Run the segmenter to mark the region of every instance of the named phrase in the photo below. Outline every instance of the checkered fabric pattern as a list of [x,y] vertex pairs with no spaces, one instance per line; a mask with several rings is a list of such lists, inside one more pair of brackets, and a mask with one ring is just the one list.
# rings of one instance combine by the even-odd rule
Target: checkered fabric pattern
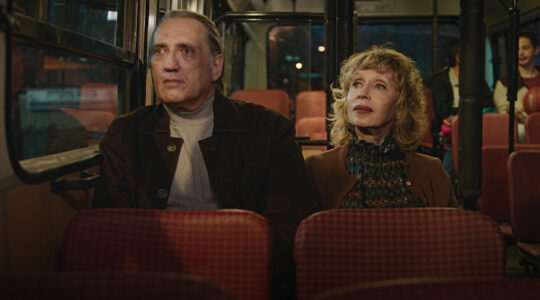
[[115,300],[122,299],[172,299],[223,300],[229,300],[233,299],[226,291],[209,281],[192,276],[178,274],[156,273],[66,273],[4,275],[0,276],[0,299],[25,299],[53,299],[57,300],[86,299]]
[[406,300],[411,299],[434,300],[453,300],[457,299],[464,300],[495,300],[538,299],[540,296],[540,278],[504,278],[502,279],[470,279],[464,280],[456,279],[432,280],[434,279],[415,280],[411,280],[400,282],[378,282],[371,284],[363,284],[352,286],[321,294],[313,299],[320,300],[363,299],[377,300],[398,299]]
[[495,222],[483,214],[465,210],[446,208],[401,208],[397,209],[348,209],[324,211],[310,216],[301,223],[296,234],[294,255],[297,272],[297,292],[299,300],[307,299],[321,292],[334,288],[362,282],[411,277],[430,277],[473,276],[500,277],[504,276],[505,260],[505,247],[504,240]]
[[256,213],[240,210],[197,210],[193,211],[177,210],[113,209],[98,209],[81,212],[74,217],[66,230],[62,252],[62,269],[66,271],[121,271],[134,272],[141,271],[164,272],[175,272],[197,275],[217,283],[229,291],[237,299],[268,299],[270,294],[271,232],[265,219]]
[[508,160],[509,176],[510,204],[510,213],[512,228],[519,240],[527,242],[535,242],[540,243],[540,172],[540,150],[513,151]]

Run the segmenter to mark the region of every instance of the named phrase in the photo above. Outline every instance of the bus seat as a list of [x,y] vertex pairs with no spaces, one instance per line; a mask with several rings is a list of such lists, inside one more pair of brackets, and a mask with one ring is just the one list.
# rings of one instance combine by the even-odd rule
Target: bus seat
[[312,215],[304,220],[299,226],[295,238],[294,256],[297,275],[297,295],[299,300],[310,299],[321,292],[347,285],[371,281],[416,277],[452,277],[475,276],[503,278],[505,268],[505,245],[504,240],[495,222],[485,215],[468,210],[447,208],[399,208],[395,209],[344,209],[323,211]]
[[[488,113],[482,114],[482,146],[495,145],[502,145],[500,146],[508,145],[509,138],[508,131],[509,118],[508,114]],[[451,138],[452,154],[454,172],[459,176],[458,171],[458,152],[459,146],[458,142],[459,130],[459,116],[455,116],[452,120]],[[516,121],[514,128],[515,143],[517,143],[517,123]]]
[[511,278],[493,279],[471,278],[413,278],[411,279],[403,279],[380,281],[358,284],[336,289],[319,295],[313,299],[318,300],[368,299],[394,299],[411,300],[415,299],[432,300],[452,300],[456,299],[467,300],[508,299],[536,299],[540,293],[540,279],[536,278]]
[[[509,152],[508,146],[482,146],[482,173],[481,196],[478,200],[478,205],[479,211],[487,215],[499,223],[500,228],[505,237],[513,240],[514,236],[510,223],[508,177],[507,161]],[[540,145],[516,144],[515,151],[530,150],[540,150]]]
[[510,217],[513,230],[518,240],[517,245],[520,255],[523,260],[524,266],[532,265],[536,273],[540,265],[540,172],[540,150],[515,151],[509,156],[508,163],[509,173]]
[[55,273],[17,274],[0,276],[0,299],[56,299],[60,300],[85,299],[166,299],[229,300],[233,299],[225,290],[210,281],[184,274],[160,273],[136,273],[110,272],[92,272],[88,273],[68,272],[57,272]]
[[424,94],[426,102],[425,112],[427,116],[428,120],[428,127],[423,137],[422,143],[421,145],[430,149],[434,147],[434,142],[433,137],[431,133],[431,123],[432,121],[435,117],[435,112],[433,104],[432,93],[430,89],[429,88],[425,88],[424,90]]
[[307,118],[311,118],[316,117],[326,119],[326,95],[325,91],[321,90],[312,90],[310,91],[303,91],[299,93],[296,97],[295,104],[295,112],[296,124],[298,124],[302,119]]
[[540,112],[533,112],[528,115],[525,122],[526,143],[529,144],[540,144]]
[[325,116],[321,117],[309,117],[301,119],[300,121],[296,123],[296,137],[309,137],[310,140],[327,140],[326,121]]
[[540,86],[535,86],[528,90],[523,99],[523,104],[525,111],[529,114],[536,112],[540,112]]
[[174,272],[195,275],[217,283],[229,292],[237,299],[270,299],[271,247],[271,232],[265,219],[256,213],[242,210],[163,210],[141,209],[95,209],[83,211],[75,215],[66,229],[61,254],[61,269],[65,271],[88,272],[110,271],[139,272]]
[[290,117],[290,99],[288,95],[285,91],[277,89],[261,90],[256,90],[247,89],[243,90],[238,90],[231,93],[230,98],[243,101],[250,102],[261,105],[279,112],[288,118]]

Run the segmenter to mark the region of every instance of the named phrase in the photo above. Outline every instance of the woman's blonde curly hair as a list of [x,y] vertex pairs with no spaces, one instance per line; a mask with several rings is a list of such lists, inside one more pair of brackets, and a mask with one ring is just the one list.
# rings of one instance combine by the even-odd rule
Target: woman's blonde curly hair
[[346,126],[349,122],[347,115],[347,109],[346,100],[351,83],[358,71],[372,69],[382,73],[390,72],[394,74],[394,79],[397,84],[397,89],[400,93],[396,106],[396,112],[399,117],[392,128],[393,137],[399,148],[406,151],[416,149],[420,144],[428,124],[425,112],[425,100],[423,89],[422,80],[413,60],[392,49],[382,47],[378,47],[358,53],[352,55],[342,63],[339,80],[339,87],[332,87],[333,97],[335,101],[332,105],[333,112],[328,119],[332,122],[330,135],[331,143],[337,146],[345,146],[351,141],[352,137]]

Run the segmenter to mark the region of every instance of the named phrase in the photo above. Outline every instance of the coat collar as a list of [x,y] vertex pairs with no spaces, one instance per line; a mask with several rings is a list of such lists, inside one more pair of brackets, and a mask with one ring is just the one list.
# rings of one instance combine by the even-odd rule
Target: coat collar
[[[246,120],[242,118],[238,110],[239,108],[238,102],[227,98],[220,93],[216,92],[213,105],[214,123],[213,136],[215,133],[228,132],[247,132],[248,128]],[[143,119],[138,127],[138,133],[143,135],[160,134],[169,134],[170,132],[169,126],[170,122],[170,118],[164,106],[164,103],[160,103],[151,109],[149,117]]]

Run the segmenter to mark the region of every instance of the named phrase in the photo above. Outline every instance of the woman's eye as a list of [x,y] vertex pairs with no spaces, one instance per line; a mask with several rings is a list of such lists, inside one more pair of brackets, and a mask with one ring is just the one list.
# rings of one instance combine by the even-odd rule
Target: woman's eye
[[377,89],[385,90],[386,88],[386,86],[382,84],[378,84],[376,85]]
[[353,86],[356,87],[360,87],[361,85],[362,84],[358,81],[354,81],[356,82],[353,82]]

